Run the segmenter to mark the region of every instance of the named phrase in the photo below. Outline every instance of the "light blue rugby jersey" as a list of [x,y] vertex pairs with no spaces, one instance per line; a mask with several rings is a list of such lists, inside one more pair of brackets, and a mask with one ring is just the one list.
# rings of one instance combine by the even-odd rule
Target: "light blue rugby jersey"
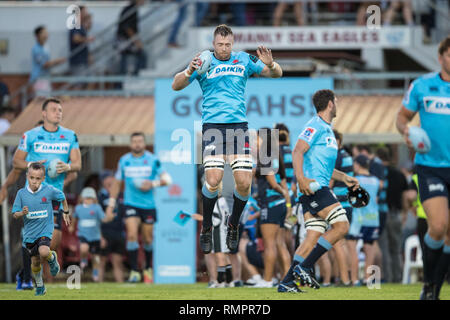
[[12,212],[13,213],[22,211],[24,206],[28,206],[29,213],[23,217],[24,221],[23,234],[23,246],[27,243],[32,243],[41,237],[47,237],[51,239],[54,228],[54,224],[52,200],[62,201],[66,198],[63,192],[50,185],[42,183],[39,189],[33,193],[29,187],[24,187],[18,191],[13,205]]
[[356,212],[356,216],[360,216],[361,226],[368,227],[379,227],[379,209],[377,200],[377,196],[379,191],[380,181],[377,177],[373,176],[369,176],[357,175],[356,177],[359,182],[361,187],[365,189],[370,195],[370,200],[368,205],[364,207],[360,208],[354,208],[352,212]]
[[79,148],[77,136],[74,131],[65,128],[61,126],[58,127],[57,131],[53,132],[45,130],[43,126],[39,126],[24,133],[21,139],[18,149],[27,152],[26,161],[33,162],[45,159],[48,160],[43,163],[46,168],[46,173],[45,182],[62,191],[66,173],[60,174],[55,178],[50,178],[47,173],[50,162],[54,159],[60,159],[62,162],[69,163],[71,150]]
[[212,60],[209,70],[200,76],[196,70],[188,80],[191,82],[197,79],[203,92],[202,117],[202,123],[238,123],[247,122],[245,98],[245,91],[247,79],[254,73],[260,74],[265,65],[263,62],[256,57],[245,52],[231,52],[230,59],[225,61],[219,60],[211,52]]
[[80,204],[75,207],[74,218],[78,218],[78,231],[77,233],[78,237],[84,237],[88,242],[100,240],[101,236],[101,226],[102,220],[105,216],[104,212],[99,204],[94,204],[88,205]]
[[154,194],[153,188],[146,192],[141,191],[135,184],[136,179],[141,179],[154,180],[158,178],[160,174],[164,172],[160,162],[157,157],[147,150],[141,157],[134,157],[132,153],[128,153],[121,157],[119,161],[119,165],[115,177],[117,180],[124,181],[125,185],[124,198],[124,204],[130,206],[143,209],[155,209]]
[[[330,124],[329,124],[317,115],[307,122],[304,129],[298,138],[307,142],[310,147],[304,155],[303,171],[305,177],[316,180],[320,185],[322,187],[328,187],[333,173],[338,152],[338,146]],[[302,195],[299,191],[297,195],[301,196]]]
[[416,153],[415,160],[416,164],[432,167],[450,167],[450,82],[443,81],[439,73],[435,72],[423,76],[415,80],[411,85],[403,100],[403,104],[406,109],[415,112],[419,112],[421,126],[427,133],[431,142],[431,150],[425,154]]

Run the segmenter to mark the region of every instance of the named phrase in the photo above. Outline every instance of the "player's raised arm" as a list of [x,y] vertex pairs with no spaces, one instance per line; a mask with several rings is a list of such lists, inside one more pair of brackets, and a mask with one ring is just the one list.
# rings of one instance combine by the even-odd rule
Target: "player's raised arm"
[[191,82],[189,80],[195,71],[198,69],[200,61],[199,56],[201,54],[197,54],[190,63],[187,69],[176,74],[173,81],[172,85],[172,89],[176,91],[182,90],[183,89],[188,86]]
[[271,50],[267,48],[264,46],[259,46],[256,52],[257,52],[258,58],[266,65],[261,72],[261,75],[265,77],[278,78],[282,76],[282,70],[279,64],[274,61],[273,59]]

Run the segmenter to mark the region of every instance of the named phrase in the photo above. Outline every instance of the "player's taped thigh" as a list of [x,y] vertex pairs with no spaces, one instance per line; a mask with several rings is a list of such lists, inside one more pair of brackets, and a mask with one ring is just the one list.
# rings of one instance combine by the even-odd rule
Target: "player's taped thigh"
[[345,209],[340,205],[332,209],[328,215],[325,220],[329,225],[333,225],[334,223],[341,222],[348,222],[348,220]]
[[253,167],[253,163],[252,158],[248,157],[239,157],[241,158],[237,158],[230,163],[230,166],[233,172],[238,171],[243,171],[252,172]]
[[223,171],[224,169],[225,161],[223,158],[217,157],[208,157],[204,159],[203,163],[204,169],[205,171],[213,169],[221,170]]
[[306,231],[310,231],[308,230],[319,232],[322,234],[326,231],[328,227],[328,224],[324,219],[320,218],[314,217],[305,221],[305,227]]

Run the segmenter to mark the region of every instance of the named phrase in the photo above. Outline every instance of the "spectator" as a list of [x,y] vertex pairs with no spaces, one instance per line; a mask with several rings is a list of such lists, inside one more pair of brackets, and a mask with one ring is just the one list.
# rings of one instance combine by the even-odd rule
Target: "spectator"
[[6,106],[9,102],[10,96],[9,98],[10,93],[8,87],[4,82],[0,80],[0,109],[2,106]]
[[[168,46],[174,48],[179,47],[176,40],[178,33],[179,29],[184,21],[186,17],[187,9],[187,5],[186,1],[182,0],[176,0],[176,2],[180,3],[184,1],[179,8],[178,15],[174,23],[169,37]],[[209,9],[209,2],[196,2],[196,19],[195,23],[197,27],[202,25],[203,20]]]
[[378,5],[381,3],[378,1],[363,1],[359,6],[357,12],[357,19],[356,24],[359,26],[365,26],[367,21],[366,20],[367,10],[369,6],[374,5]]
[[15,109],[11,107],[1,107],[0,110],[0,135],[3,135],[9,128],[12,121],[14,120],[15,116]]
[[[281,21],[283,17],[283,14],[290,4],[280,0],[275,9],[273,19],[273,26],[279,26],[281,25]],[[294,2],[293,5],[294,13],[296,18],[297,24],[297,25],[301,26],[305,24],[304,22],[303,15],[303,2]]]
[[388,282],[400,282],[402,277],[402,259],[401,248],[402,226],[406,220],[407,212],[404,207],[403,202],[408,186],[405,176],[400,170],[390,164],[389,159],[389,152],[387,148],[381,148],[377,150],[377,156],[381,159],[382,163],[387,169],[387,195],[388,213],[386,218],[384,232],[381,233],[379,242],[383,253],[383,261],[385,280]]
[[400,7],[401,5],[404,20],[408,26],[412,26],[414,25],[413,18],[412,5],[411,0],[392,0],[390,5],[387,10],[384,17],[384,25],[388,25],[387,26],[391,25],[395,14]]
[[[125,230],[120,212],[122,211],[123,205],[123,194],[121,193],[118,198],[118,202],[114,210],[115,215],[113,221],[106,223],[102,223],[101,228],[100,255],[101,255],[99,271],[99,281],[102,282],[104,278],[106,264],[108,259],[108,255],[110,255],[111,262],[113,269],[113,273],[115,281],[120,283],[124,282],[124,277],[123,256],[125,253]],[[104,211],[106,209],[109,203],[110,191],[113,181],[113,172],[109,171],[105,171],[101,174],[102,182],[102,188],[99,193],[98,200]]]
[[46,27],[41,25],[34,29],[34,33],[36,38],[36,42],[32,49],[31,56],[32,64],[32,68],[29,81],[33,85],[33,89],[35,93],[39,94],[46,95],[51,91],[51,87],[50,82],[46,79],[41,78],[50,75],[50,68],[54,66],[59,65],[65,62],[67,58],[62,58],[50,60],[50,52],[48,47],[46,43],[48,39],[48,33]]
[[71,74],[80,74],[87,69],[89,62],[89,51],[88,44],[94,40],[94,37],[89,37],[87,33],[91,23],[91,19],[86,7],[84,6],[80,6],[80,19],[81,24],[79,29],[75,28],[69,31],[69,37],[70,57],[69,61],[70,69]]
[[138,8],[143,4],[145,0],[131,0],[130,4],[123,9],[120,16],[117,34],[117,40],[121,51],[120,74],[128,74],[128,60],[131,56],[134,60],[134,69],[131,73],[134,75],[138,74],[139,70],[146,68],[147,62],[147,57],[142,42],[138,37],[139,30],[138,27],[139,23]]

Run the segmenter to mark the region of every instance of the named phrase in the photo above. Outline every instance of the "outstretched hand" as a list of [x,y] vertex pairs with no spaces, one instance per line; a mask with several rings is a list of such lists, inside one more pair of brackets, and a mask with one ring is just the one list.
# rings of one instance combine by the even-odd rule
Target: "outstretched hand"
[[258,56],[258,57],[263,63],[269,67],[271,67],[273,64],[273,59],[271,49],[266,48],[266,47],[261,45],[261,47],[260,45],[256,51]]

